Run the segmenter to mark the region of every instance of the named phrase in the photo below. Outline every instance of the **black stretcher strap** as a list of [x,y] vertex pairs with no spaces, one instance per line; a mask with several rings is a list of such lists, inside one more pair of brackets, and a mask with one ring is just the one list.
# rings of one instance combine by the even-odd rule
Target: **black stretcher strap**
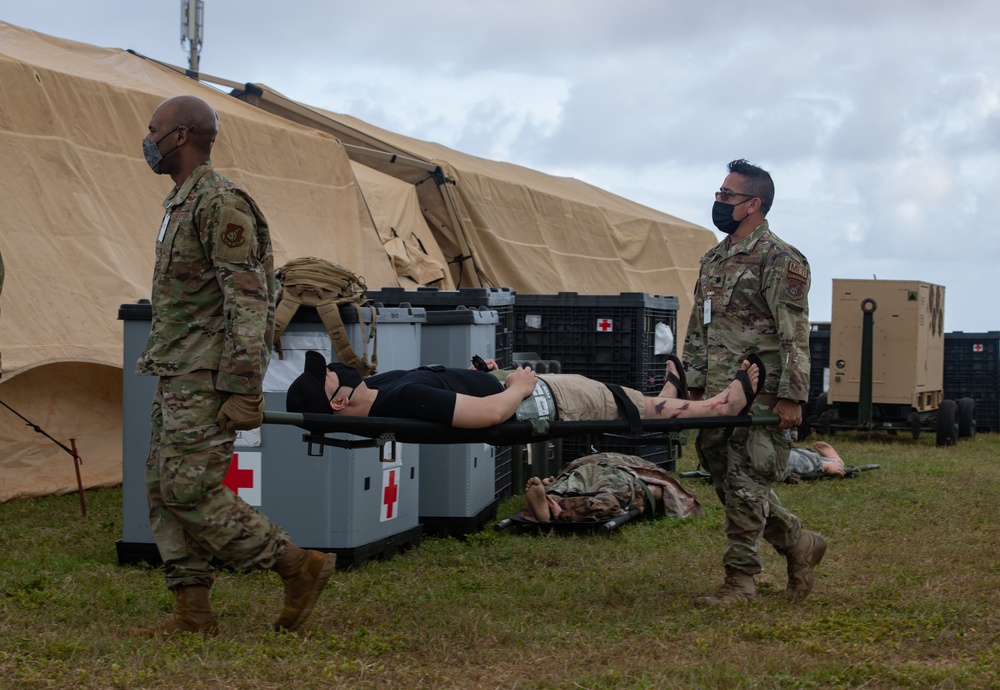
[[637,406],[627,396],[620,385],[611,383],[605,383],[606,387],[610,390],[614,398],[619,411],[625,418],[629,425],[629,433],[634,434],[638,434],[642,432],[641,424],[642,420]]

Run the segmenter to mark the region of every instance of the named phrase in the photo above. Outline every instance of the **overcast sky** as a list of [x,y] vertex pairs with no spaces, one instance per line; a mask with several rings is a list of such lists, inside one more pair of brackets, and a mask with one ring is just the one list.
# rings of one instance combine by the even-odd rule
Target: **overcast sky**
[[[241,82],[261,82],[299,101],[363,119],[380,127],[477,155],[580,179],[672,215],[711,228],[712,192],[722,184],[727,161],[744,157],[772,172],[777,195],[769,217],[772,229],[807,255],[813,270],[811,320],[830,320],[832,278],[872,278],[929,282],[946,286],[945,330],[1000,330],[1000,309],[996,306],[1000,207],[1000,0],[756,0],[440,0],[435,3],[369,0],[206,0],[201,72]],[[188,53],[180,44],[180,0],[3,0],[0,19],[30,29],[106,47],[128,48],[157,59],[186,66]]]

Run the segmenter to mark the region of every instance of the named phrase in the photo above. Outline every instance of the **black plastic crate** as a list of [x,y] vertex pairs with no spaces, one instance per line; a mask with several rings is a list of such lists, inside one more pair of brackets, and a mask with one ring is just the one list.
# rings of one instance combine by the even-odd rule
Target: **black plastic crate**
[[515,489],[512,484],[513,476],[513,446],[504,446],[502,447],[497,447],[495,455],[495,498],[502,500],[509,498],[520,491]]
[[1000,331],[969,333],[958,331],[944,334],[944,395],[946,399],[972,398],[976,403],[975,415],[978,431],[1000,432],[1000,364]]
[[945,334],[944,357],[944,375],[946,380],[945,389],[949,378],[963,379],[968,378],[985,379],[992,387],[1000,377],[1000,332],[993,331],[988,333],[971,333],[957,332]]
[[977,431],[990,432],[995,433],[1000,432],[1000,400],[995,395],[991,398],[980,396],[959,396],[961,397],[971,397],[976,401],[975,412],[975,418]]
[[1000,432],[1000,401],[995,396],[992,400],[983,398],[976,399],[976,404],[975,417],[977,426],[977,430],[981,430],[995,433]]
[[944,346],[946,355],[951,355],[960,360],[965,359],[972,360],[979,359],[996,361],[1000,360],[1000,331],[995,331],[971,333],[966,333],[962,331],[949,332],[944,335]]
[[[666,355],[655,355],[655,331],[657,324],[662,323],[669,327],[676,340],[676,319],[679,303],[676,297],[652,296],[642,293],[622,293],[618,295],[584,295],[568,292],[551,295],[517,294],[514,311],[515,319],[514,346],[517,353],[533,353],[539,360],[558,360],[562,373],[579,374],[598,381],[626,386],[650,395],[658,393],[664,384]],[[658,445],[636,445],[610,438],[569,437],[562,440],[562,464],[591,453],[594,445],[604,451],[625,453],[645,458],[669,471],[673,471],[680,443],[668,442]]]
[[810,355],[810,381],[808,405],[811,409],[819,395],[825,391],[824,381],[824,371],[829,367],[830,347],[830,323],[813,323],[810,329],[809,347]]
[[997,376],[989,377],[981,376],[972,371],[946,372],[943,384],[944,398],[972,397],[983,396],[988,398],[997,396],[1000,392]]
[[594,452],[616,452],[640,457],[654,463],[662,469],[672,473],[676,468],[676,461],[679,456],[680,440],[676,438],[669,439],[667,443],[656,445],[638,445],[629,443],[624,436],[614,435],[607,435],[603,437],[567,437],[562,439],[562,465]]
[[676,297],[652,296],[642,293],[622,293],[618,295],[583,295],[567,292],[554,295],[517,294],[514,307],[514,351],[538,353],[541,359],[559,360],[563,373],[579,374],[606,383],[612,383],[637,389],[646,394],[656,394],[663,387],[666,356],[654,354],[655,329],[658,323],[666,324],[677,338],[676,319],[679,303]]

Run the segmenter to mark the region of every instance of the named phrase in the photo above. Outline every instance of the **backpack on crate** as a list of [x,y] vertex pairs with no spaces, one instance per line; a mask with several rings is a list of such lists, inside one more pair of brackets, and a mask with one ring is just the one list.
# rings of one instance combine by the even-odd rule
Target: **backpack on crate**
[[[377,366],[376,346],[377,342],[376,313],[374,302],[366,297],[367,288],[362,278],[343,266],[315,257],[302,257],[290,261],[277,270],[277,277],[282,287],[275,315],[276,324],[274,346],[281,358],[280,339],[300,306],[305,305],[316,309],[332,342],[338,361],[356,368],[364,377],[376,372]],[[349,341],[340,312],[340,305],[353,305],[357,311],[362,332],[363,356],[359,357]],[[362,307],[370,307],[371,323],[369,331],[365,333]],[[368,359],[368,339],[373,339],[372,357]]]

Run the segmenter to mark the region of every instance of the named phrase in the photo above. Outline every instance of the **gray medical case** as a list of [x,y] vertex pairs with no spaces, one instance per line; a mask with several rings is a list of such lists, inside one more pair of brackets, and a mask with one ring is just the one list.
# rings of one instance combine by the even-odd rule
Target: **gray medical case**
[[[425,534],[444,534],[459,537],[482,530],[485,524],[496,517],[496,509],[500,500],[496,495],[496,447],[485,443],[444,445],[422,443],[420,451],[419,515]],[[472,355],[478,355],[485,359],[495,359],[496,337],[494,332],[500,320],[496,311],[459,308],[450,310],[427,311],[421,334],[422,364],[439,364],[450,367],[469,368]]]

